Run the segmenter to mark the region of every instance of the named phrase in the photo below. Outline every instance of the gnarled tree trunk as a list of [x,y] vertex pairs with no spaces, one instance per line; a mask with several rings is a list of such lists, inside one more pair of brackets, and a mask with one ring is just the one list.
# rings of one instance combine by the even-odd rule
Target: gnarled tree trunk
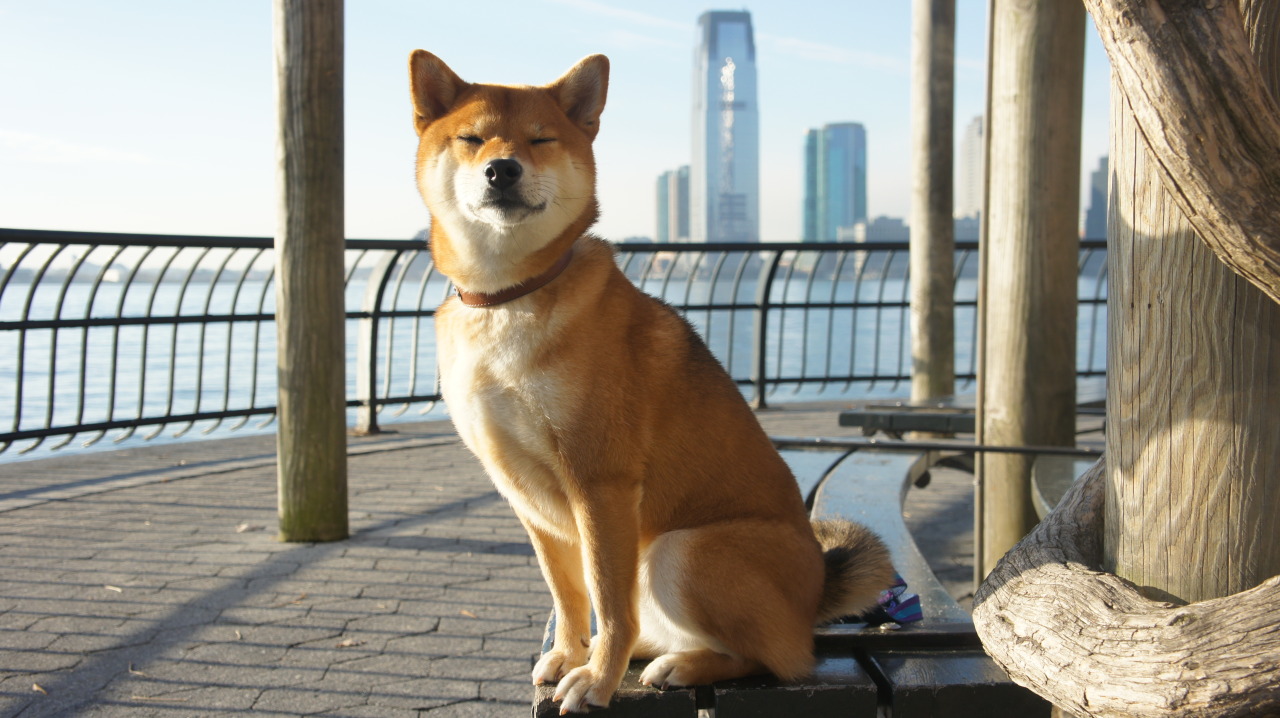
[[[1280,572],[1280,544],[1275,517],[1280,510],[1275,482],[1280,453],[1280,306],[1217,259],[1179,208],[1175,194],[1161,185],[1160,168],[1172,166],[1170,160],[1150,157],[1143,143],[1143,130],[1122,87],[1113,91],[1109,251],[1110,266],[1108,416],[1107,448],[1110,470],[1103,566],[1159,597],[1186,603],[1236,593]],[[1250,207],[1276,202],[1276,197],[1254,196]],[[1222,176],[1214,182],[1235,182]]]
[[[1195,0],[1085,0],[1111,60],[1114,76],[1129,101],[1146,147],[1159,159],[1156,168],[1173,199],[1206,244],[1226,264],[1276,301],[1280,301],[1280,148],[1280,110],[1259,68],[1275,73],[1275,3],[1264,0],[1245,0],[1241,4],[1257,32],[1252,42],[1247,36],[1240,9],[1230,2]],[[1259,63],[1250,48],[1269,52]]]
[[1280,576],[1250,590],[1224,598],[1182,606],[1145,599],[1132,584],[1112,574],[1099,571],[1106,467],[1102,460],[1073,486],[1050,515],[1001,561],[976,594],[974,619],[987,651],[1017,681],[1074,715],[1125,718],[1149,716],[1249,717],[1276,715],[1280,710]]
[[1280,572],[1280,425],[1280,271],[1280,115],[1270,93],[1280,61],[1273,51],[1280,4],[1252,0],[1235,5],[1177,0],[1086,0],[1112,59],[1114,75],[1110,241],[1108,469],[1097,468],[1048,520],[1003,560],[975,599],[975,621],[989,653],[1017,680],[1077,715],[1252,716],[1280,713],[1280,577],[1263,580]]

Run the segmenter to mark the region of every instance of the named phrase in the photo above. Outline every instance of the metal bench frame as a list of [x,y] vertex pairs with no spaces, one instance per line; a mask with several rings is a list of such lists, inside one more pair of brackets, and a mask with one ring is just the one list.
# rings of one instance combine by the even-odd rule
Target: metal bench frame
[[[896,569],[908,582],[908,590],[921,596],[924,619],[891,631],[858,624],[833,624],[815,630],[817,664],[813,675],[799,681],[783,682],[765,675],[692,688],[662,691],[641,685],[637,680],[645,662],[634,661],[608,710],[592,711],[592,715],[695,718],[700,710],[714,710],[715,718],[755,716],[860,717],[893,716],[984,717],[993,715],[1048,716],[1052,706],[1015,683],[983,652],[969,614],[954,601],[935,577],[903,521],[901,507],[907,491],[943,456],[940,451],[910,452],[864,449],[846,451],[812,488],[801,482],[814,518],[842,517],[863,523],[879,534],[891,549]],[[558,716],[560,705],[552,701],[553,686],[537,687],[533,702],[534,716]],[[549,622],[543,649],[550,650],[555,616]]]

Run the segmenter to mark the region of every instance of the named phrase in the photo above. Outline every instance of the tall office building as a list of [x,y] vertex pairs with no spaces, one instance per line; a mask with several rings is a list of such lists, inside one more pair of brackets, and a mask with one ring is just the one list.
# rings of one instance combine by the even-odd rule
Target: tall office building
[[806,242],[813,242],[820,241],[818,199],[819,191],[818,167],[821,132],[815,129],[806,130],[804,153],[805,180],[803,199],[803,225],[801,239]]
[[973,118],[966,128],[959,145],[959,156],[955,166],[954,203],[953,216],[958,218],[969,217],[978,217],[981,213],[985,180],[984,165],[984,123],[982,115]]
[[805,143],[805,183],[803,240],[808,242],[835,241],[845,232],[859,223],[867,221],[867,156],[865,127],[858,123],[836,123],[807,131]]
[[759,242],[759,135],[754,37],[750,14],[746,11],[707,11],[699,17],[700,41],[694,61],[693,156],[690,168],[690,242]]
[[659,176],[657,183],[657,243],[678,242],[688,242],[690,231],[690,198],[689,181],[690,169],[687,165],[674,170],[668,171]]
[[1102,156],[1099,161],[1099,168],[1090,174],[1090,202],[1086,213],[1083,231],[1083,239],[1107,239],[1108,209],[1108,178],[1109,156]]

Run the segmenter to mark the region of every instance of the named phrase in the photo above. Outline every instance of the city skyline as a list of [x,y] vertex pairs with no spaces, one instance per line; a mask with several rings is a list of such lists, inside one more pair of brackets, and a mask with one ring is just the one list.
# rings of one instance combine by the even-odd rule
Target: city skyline
[[[270,7],[254,0],[231,0],[217,5],[139,0],[121,5],[69,0],[59,4],[12,3],[0,8],[0,91],[6,97],[0,132],[0,227],[269,237],[276,231],[274,77]],[[609,98],[595,144],[601,216],[595,232],[612,240],[654,235],[656,176],[690,161],[691,48],[697,47],[697,16],[719,5],[691,6],[677,0],[652,0],[640,10],[600,0],[539,0],[502,6],[479,27],[464,5],[375,0],[347,6],[345,23],[346,235],[355,238],[408,238],[426,226],[426,215],[412,178],[415,145],[407,91],[407,55],[417,47],[436,53],[466,80],[523,84],[549,83],[585,55],[603,51],[611,60]],[[909,217],[910,3],[788,1],[751,4],[758,73],[761,240],[796,241],[802,232],[804,131],[831,121],[857,120],[875,141],[868,149],[868,204],[874,214]],[[957,127],[982,112],[985,101],[986,2],[957,6],[955,89]],[[1107,151],[1109,67],[1092,28],[1086,45],[1082,195],[1087,197],[1088,172]],[[518,38],[508,54],[484,51],[478,39],[497,34]]]

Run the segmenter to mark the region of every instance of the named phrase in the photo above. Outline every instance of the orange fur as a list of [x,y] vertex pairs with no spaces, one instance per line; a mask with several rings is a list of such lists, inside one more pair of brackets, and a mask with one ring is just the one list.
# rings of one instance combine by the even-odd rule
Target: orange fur
[[[593,143],[607,90],[608,60],[589,56],[554,83],[539,88],[467,84],[435,57],[419,49],[409,58],[418,145],[418,184],[432,216],[431,249],[439,269],[467,292],[496,293],[545,272],[567,251],[573,255],[563,274],[536,291],[498,306],[474,309],[450,297],[435,316],[442,387],[457,428],[527,528],[558,611],[555,646],[533,669],[535,683],[556,681],[563,713],[607,704],[632,656],[655,657],[643,676],[648,684],[685,686],[768,670],[786,679],[803,675],[812,667],[813,628],[824,593],[824,563],[795,481],[732,381],[687,323],[665,305],[637,290],[618,269],[610,246],[585,233],[597,216]],[[866,571],[856,591],[872,595],[893,577],[886,559]],[[523,174],[507,187],[493,175],[517,161]],[[593,644],[588,633],[590,606],[597,611],[599,634]]]

